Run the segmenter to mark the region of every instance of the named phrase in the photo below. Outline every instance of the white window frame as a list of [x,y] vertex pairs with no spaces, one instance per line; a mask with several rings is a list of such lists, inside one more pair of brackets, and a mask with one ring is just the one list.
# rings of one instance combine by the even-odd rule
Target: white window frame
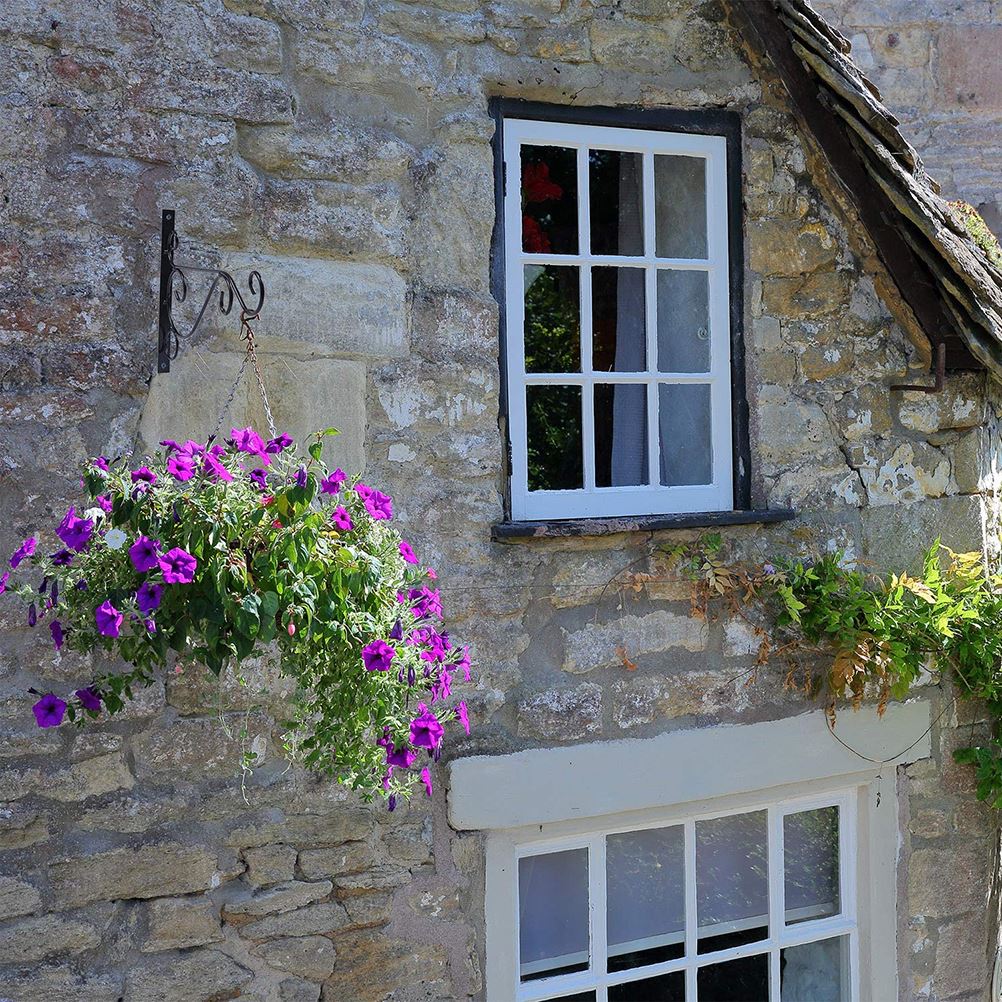
[[[594,990],[597,1002],[607,1002],[607,988],[675,972],[685,972],[687,1002],[697,1002],[697,975],[700,968],[750,956],[768,955],[770,1000],[780,1001],[780,951],[790,947],[842,937],[848,937],[848,969],[843,971],[843,1000],[853,1002],[859,999],[859,927],[856,910],[857,794],[852,788],[819,795],[765,799],[728,808],[726,800],[708,811],[691,814],[678,808],[657,812],[642,822],[611,819],[580,826],[580,833],[548,838],[530,830],[509,836],[505,869],[514,885],[511,891],[513,906],[510,923],[512,969],[503,996],[518,1002],[542,1002]],[[685,895],[685,955],[681,958],[607,974],[605,846],[607,835],[671,826],[684,827]],[[697,953],[696,863],[695,826],[698,821],[765,810],[768,817],[768,938],[709,953]],[[590,970],[520,982],[518,953],[519,861],[530,856],[581,848],[588,850],[589,900]],[[825,918],[785,924],[783,850],[783,820],[787,815],[833,806],[839,810],[839,863],[840,887],[839,914]]]
[[[510,512],[514,520],[556,519],[634,515],[672,515],[730,510],[734,507],[729,282],[727,140],[722,136],[508,118],[503,121],[506,353],[509,439],[511,446]],[[709,485],[596,487],[595,480],[594,418],[589,400],[595,384],[706,384],[710,386],[712,481]],[[524,265],[579,265],[581,373],[526,374],[524,360]],[[521,150],[522,145],[556,145],[577,150],[578,254],[530,254],[522,251]],[[573,490],[528,491],[526,387],[532,385],[581,386],[584,488]],[[591,268],[596,266],[639,267],[645,270],[647,371],[638,373],[592,370]],[[644,252],[643,256],[590,254],[590,209],[588,193],[588,149],[607,149],[643,155]],[[657,373],[657,273],[658,269],[701,270],[708,272],[710,367],[707,373]],[[706,161],[707,259],[658,258],[655,253],[654,156],[659,154],[698,157]],[[657,391],[647,390],[648,471],[656,479],[661,465]]]

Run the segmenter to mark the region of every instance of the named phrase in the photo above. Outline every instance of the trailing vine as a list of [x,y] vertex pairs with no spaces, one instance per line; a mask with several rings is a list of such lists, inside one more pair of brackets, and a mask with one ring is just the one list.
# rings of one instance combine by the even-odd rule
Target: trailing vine
[[[689,544],[656,547],[669,573],[691,583],[692,613],[705,618],[712,602],[723,602],[729,614],[746,620],[760,642],[753,671],[780,658],[788,664],[785,685],[823,698],[832,725],[840,703],[858,708],[866,699],[875,699],[881,715],[891,699],[902,699],[915,685],[931,680],[951,680],[958,698],[984,701],[993,721],[993,736],[985,743],[954,752],[955,760],[975,766],[978,798],[997,808],[1002,807],[1002,742],[999,737],[1002,714],[1002,576],[987,569],[981,552],[957,553],[935,540],[923,556],[921,575],[871,573],[848,561],[842,552],[826,553],[812,560],[787,558],[756,564],[727,561],[720,534],[708,534]],[[660,575],[627,570],[616,582],[621,589],[640,591]],[[828,666],[820,671],[803,655],[821,654]],[[619,653],[626,667],[633,665],[625,649]]]

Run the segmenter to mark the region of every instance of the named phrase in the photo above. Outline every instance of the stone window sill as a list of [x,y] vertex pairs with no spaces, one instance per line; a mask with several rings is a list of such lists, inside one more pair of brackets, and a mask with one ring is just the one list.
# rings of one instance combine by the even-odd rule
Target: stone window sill
[[503,522],[492,526],[492,538],[500,543],[525,539],[554,538],[604,535],[616,533],[691,528],[710,528],[735,525],[776,523],[796,518],[796,512],[790,509],[773,509],[680,514],[562,520]]

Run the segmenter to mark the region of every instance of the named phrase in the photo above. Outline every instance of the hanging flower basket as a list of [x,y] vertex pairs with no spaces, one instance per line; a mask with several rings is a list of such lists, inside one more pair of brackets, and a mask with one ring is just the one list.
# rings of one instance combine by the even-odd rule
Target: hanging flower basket
[[[87,679],[73,693],[42,693],[33,710],[40,727],[82,722],[120,711],[139,686],[152,684],[170,664],[200,663],[216,674],[277,646],[282,673],[296,681],[297,693],[286,737],[287,748],[308,766],[368,795],[380,791],[392,806],[419,781],[432,792],[428,760],[439,758],[446,725],[455,720],[470,733],[465,703],[451,700],[454,676],[470,679],[469,651],[455,647],[441,625],[442,607],[433,569],[422,567],[410,546],[393,527],[391,497],[323,464],[321,432],[301,457],[286,434],[264,441],[252,428],[234,429],[226,445],[164,441],[163,451],[136,468],[100,457],[89,463],[82,481],[91,498],[81,509],[72,506],[55,530],[52,544],[31,536],[21,544],[0,576],[0,592],[14,592],[27,603],[27,623],[46,627],[56,649],[103,650],[124,660],[132,668]],[[31,581],[13,581],[31,567]]]

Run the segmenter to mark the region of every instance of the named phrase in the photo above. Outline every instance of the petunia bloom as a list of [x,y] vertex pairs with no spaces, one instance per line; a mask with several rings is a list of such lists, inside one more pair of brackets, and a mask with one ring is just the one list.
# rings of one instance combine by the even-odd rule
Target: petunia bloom
[[100,495],[95,498],[97,504],[105,514],[110,514],[113,509],[113,503],[109,496],[104,495]]
[[196,466],[193,457],[183,453],[179,452],[171,455],[168,459],[166,466],[168,471],[174,479],[180,482],[185,482],[193,478],[196,473]]
[[265,451],[271,454],[279,454],[285,449],[292,445],[294,441],[292,437],[287,434],[283,433],[270,440],[265,447]]
[[95,619],[99,633],[105,636],[114,637],[119,636],[124,616],[107,600],[95,610]]
[[427,796],[431,797],[433,790],[432,778],[431,777],[430,771],[427,767],[422,770],[420,775],[421,781],[425,787]]
[[438,590],[423,587],[418,589],[410,589],[408,596],[412,604],[412,610],[415,618],[422,619],[432,616],[442,617],[442,608],[440,594]]
[[53,620],[50,624],[50,633],[52,637],[55,649],[58,650],[63,646],[64,638],[64,631],[59,620]]
[[159,558],[159,565],[163,573],[164,581],[169,584],[187,584],[192,582],[197,565],[197,561],[195,557],[181,548],[175,547]]
[[58,726],[62,721],[65,715],[67,704],[52,693],[46,693],[34,704],[32,708],[38,726],[44,728]]
[[109,548],[116,550],[122,548],[127,541],[127,536],[124,531],[116,527],[109,530],[104,534],[104,541]]
[[364,498],[364,505],[371,517],[375,520],[390,520],[393,516],[392,499],[387,495],[377,490],[372,490],[370,494]]
[[35,537],[26,538],[11,557],[9,562],[12,569],[16,569],[24,559],[33,555],[37,546],[37,541]]
[[308,478],[307,469],[303,466],[301,466],[296,473],[295,479],[297,487],[304,488],[307,486]]
[[350,531],[353,527],[353,523],[350,514],[343,506],[338,506],[331,515],[331,519],[335,526],[342,531]]
[[130,561],[137,572],[144,573],[156,569],[159,565],[159,557],[157,541],[143,535],[138,537],[134,544],[129,549]]
[[67,549],[62,549],[53,553],[50,558],[55,566],[65,566],[70,564],[73,559],[73,553]]
[[102,705],[100,696],[93,688],[89,687],[76,690],[74,694],[85,709],[95,712],[100,711]]
[[134,484],[145,484],[152,487],[157,481],[157,477],[147,466],[143,466],[138,469],[131,472],[131,479]]
[[31,603],[28,608],[27,618],[27,622],[30,627],[34,627],[37,622],[37,612],[35,604]]
[[440,745],[444,734],[444,729],[434,714],[423,703],[418,704],[419,715],[413,719],[410,726],[411,742],[415,747],[423,747],[433,750]]
[[0,594],[2,594],[6,591],[7,583],[9,579],[10,575],[10,571],[4,571],[0,576]]
[[147,614],[157,609],[161,602],[163,590],[163,586],[152,582],[146,581],[140,586],[135,595],[137,606],[142,613]]
[[386,761],[387,765],[399,768],[408,768],[412,765],[418,755],[405,745],[403,748],[398,749],[391,743],[386,750]]
[[463,727],[467,735],[471,732],[467,706],[464,700],[462,701],[455,706],[456,717]]
[[237,450],[246,453],[260,457],[261,461],[266,464],[270,464],[270,459],[266,452],[266,444],[259,434],[255,432],[253,428],[248,426],[242,429],[231,428],[231,439]]
[[103,472],[108,472],[109,468],[109,462],[107,458],[102,455],[92,460],[92,465]]
[[93,532],[94,522],[89,519],[80,518],[75,515],[75,507],[70,507],[56,531],[56,534],[68,548],[79,552],[85,548]]
[[374,489],[363,483],[357,483],[354,487],[356,494],[363,500],[371,495]]
[[249,479],[260,489],[264,490],[267,486],[267,472],[262,468],[256,468],[250,472]]
[[396,654],[396,650],[384,641],[380,640],[374,640],[363,649],[361,656],[367,671],[388,671]]
[[413,564],[418,564],[418,560],[412,548],[408,542],[402,539],[399,545],[399,551],[403,559],[407,562]]
[[347,478],[345,474],[339,467],[327,477],[320,482],[320,493],[335,494],[339,492],[341,484],[343,484]]
[[206,473],[218,480],[227,481],[233,481],[233,476],[225,466],[219,462],[218,458],[210,453],[205,453],[203,457],[203,465]]

